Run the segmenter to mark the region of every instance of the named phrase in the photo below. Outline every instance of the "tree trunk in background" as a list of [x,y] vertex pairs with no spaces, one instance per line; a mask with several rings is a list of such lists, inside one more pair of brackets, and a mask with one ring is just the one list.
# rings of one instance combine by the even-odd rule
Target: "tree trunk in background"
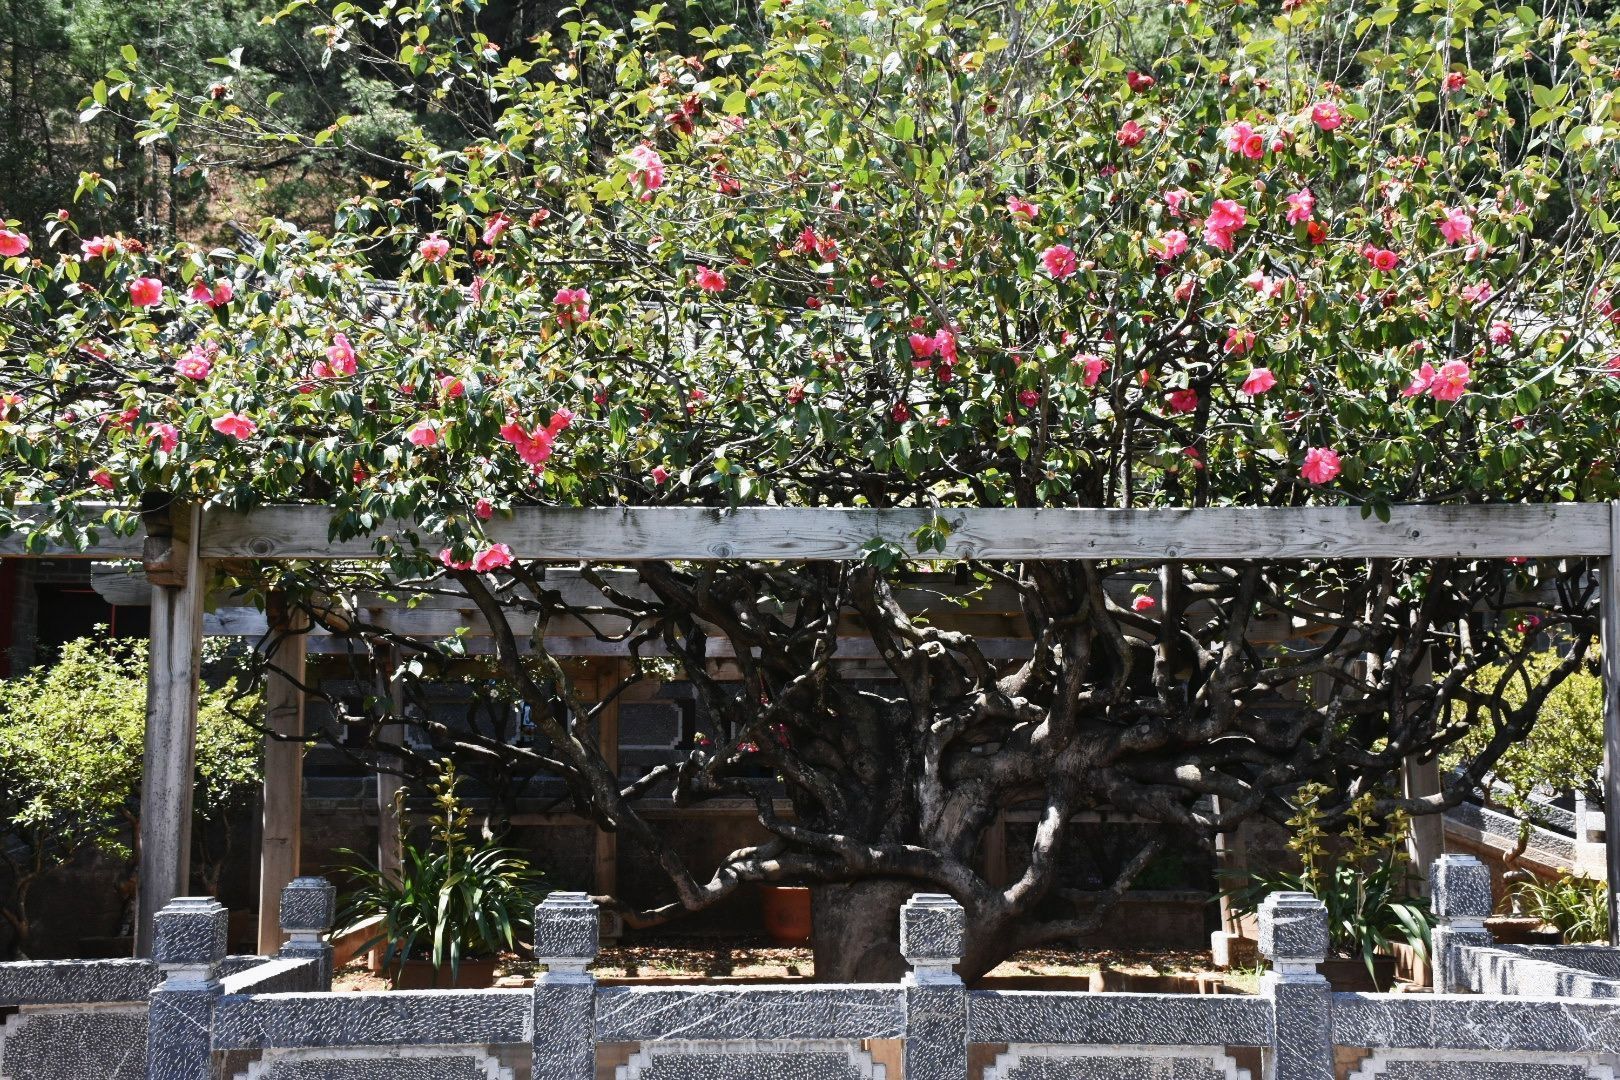
[[909,969],[899,951],[899,915],[901,907],[913,894],[929,890],[910,880],[874,879],[844,884],[821,885],[812,887],[812,941],[815,975],[817,982],[898,982]]

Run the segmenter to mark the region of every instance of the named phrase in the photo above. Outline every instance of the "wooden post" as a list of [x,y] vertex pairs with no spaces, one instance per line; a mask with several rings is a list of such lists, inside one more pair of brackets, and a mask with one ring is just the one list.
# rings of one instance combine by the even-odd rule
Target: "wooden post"
[[[1408,835],[1408,849],[1419,895],[1428,895],[1430,884],[1430,871],[1444,852],[1444,822],[1442,813],[1414,815],[1410,823]],[[1421,762],[1416,754],[1404,759],[1401,771],[1404,798],[1419,799],[1441,794],[1441,781],[1439,760],[1436,756],[1425,762]]]
[[139,832],[139,876],[137,901],[136,956],[151,956],[155,914],[173,899],[188,894],[202,613],[207,586],[207,566],[196,557],[200,517],[197,507],[175,507],[166,514],[149,514],[144,563],[152,589],[148,687]]
[[267,604],[272,647],[267,659],[274,669],[268,676],[265,693],[267,735],[265,741],[261,843],[261,872],[258,915],[258,952],[262,955],[275,955],[282,945],[283,935],[278,915],[282,891],[300,874],[302,779],[305,727],[305,697],[301,686],[305,679],[306,639],[303,616],[289,614],[284,594],[272,593]]
[[1606,865],[1609,895],[1609,938],[1612,945],[1620,945],[1620,777],[1620,501],[1610,503],[1610,554],[1599,562],[1604,698],[1604,768]]
[[[403,863],[399,816],[396,810],[396,798],[404,783],[403,778],[396,772],[389,772],[379,768],[376,779],[378,835],[377,859],[379,871],[397,882]],[[376,662],[384,665],[384,670],[378,673],[379,681],[385,682],[392,715],[399,718],[404,716],[404,684],[393,677],[396,657],[391,650],[379,655]],[[406,727],[402,722],[382,725],[379,738],[396,745],[403,745]],[[401,765],[397,755],[384,753],[378,757],[378,765],[396,769]]]
[[[596,834],[594,885],[597,894],[601,896],[616,896],[618,891],[618,834],[598,827]],[[599,712],[599,742],[601,753],[609,769],[617,776],[619,761],[619,701],[617,697]],[[585,683],[593,688],[591,696],[593,703],[601,701],[617,684],[622,675],[622,663],[610,662],[599,667],[594,677]]]

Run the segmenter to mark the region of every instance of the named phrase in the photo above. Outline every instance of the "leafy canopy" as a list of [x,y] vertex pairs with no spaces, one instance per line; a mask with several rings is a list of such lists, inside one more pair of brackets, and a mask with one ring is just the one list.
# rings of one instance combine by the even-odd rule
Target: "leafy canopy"
[[[72,217],[14,223],[0,270],[0,478],[9,500],[51,504],[57,534],[76,534],[87,497],[159,491],[227,503],[322,502],[346,535],[399,515],[450,535],[461,561],[478,551],[479,505],[705,503],[1131,506],[1435,500],[1598,499],[1616,495],[1612,306],[1619,227],[1608,217],[1616,187],[1615,26],[1582,13],[1421,2],[1408,12],[1329,0],[1265,9],[1223,4],[958,5],[767,0],[760,40],[723,25],[686,31],[687,55],[656,5],[623,31],[583,19],[504,52],[476,29],[473,0],[390,0],[373,9],[293,0],[281,17],[312,26],[326,64],[379,78],[371,96],[435,118],[393,145],[365,144],[396,181],[369,181],[322,231],[267,219],[251,251],[82,236]],[[363,114],[307,131],[228,54],[205,89],[164,76],[164,58],[134,47],[90,103],[202,175],[273,146],[314,154],[353,152]],[[105,180],[85,179],[84,199],[114,199]]]

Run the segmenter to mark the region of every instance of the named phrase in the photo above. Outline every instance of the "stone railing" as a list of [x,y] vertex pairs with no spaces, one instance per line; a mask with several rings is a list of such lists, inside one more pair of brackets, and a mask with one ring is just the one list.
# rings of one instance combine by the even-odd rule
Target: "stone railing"
[[[899,936],[912,973],[896,985],[600,987],[590,971],[598,950],[599,912],[583,894],[555,893],[536,909],[536,955],[544,967],[533,989],[326,993],[330,972],[322,933],[331,923],[330,887],[301,878],[283,903],[283,924],[296,935],[282,955],[225,976],[224,911],[209,900],[179,900],[159,913],[155,965],[135,962],[0,966],[0,1002],[28,1000],[30,1009],[58,1008],[82,1029],[60,1029],[58,1057],[0,1063],[0,1080],[98,1076],[179,1080],[852,1080],[1487,1080],[1613,1080],[1620,1053],[1620,1005],[1557,983],[1534,983],[1533,994],[1477,993],[1489,963],[1545,964],[1603,982],[1612,958],[1584,949],[1584,969],[1493,947],[1482,923],[1490,900],[1486,868],[1467,857],[1446,857],[1434,871],[1438,994],[1335,994],[1317,969],[1328,953],[1327,911],[1309,894],[1274,893],[1261,908],[1261,949],[1272,964],[1256,996],[969,991],[954,970],[962,952],[964,911],[949,896],[917,895],[903,908]],[[105,1010],[122,1010],[142,1028],[143,1040],[97,1034]],[[127,1056],[104,1067],[86,1065],[84,1045],[123,1045]]]
[[[206,898],[178,901],[159,914],[155,959],[64,960],[0,964],[0,1077],[4,1080],[143,1080],[147,1077],[175,1075],[160,1069],[174,1036],[164,1030],[202,1021],[205,1033],[213,1018],[208,1010],[171,1011],[182,999],[174,995],[194,969],[193,960],[207,955],[210,978],[242,992],[330,990],[331,968],[324,939],[331,926],[333,890],[322,878],[299,878],[282,893],[281,925],[291,938],[276,957],[225,956],[226,909]],[[156,1036],[163,1051],[149,1058],[148,1047]]]

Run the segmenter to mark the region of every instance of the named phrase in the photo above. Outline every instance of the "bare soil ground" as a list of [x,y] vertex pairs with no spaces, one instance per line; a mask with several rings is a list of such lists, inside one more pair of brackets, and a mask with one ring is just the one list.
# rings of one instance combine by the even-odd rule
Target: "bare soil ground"
[[[718,979],[795,981],[814,977],[813,956],[809,949],[702,939],[655,940],[604,948],[592,970],[601,979],[713,980]],[[1103,968],[1134,975],[1165,975],[1215,972],[1207,952],[1173,951],[1120,951],[1101,949],[1040,949],[1021,952],[994,968],[989,977],[997,979],[1023,977],[1074,978],[1079,989],[1089,976]],[[388,989],[387,980],[368,972],[360,959],[339,972],[333,989],[355,991]],[[520,985],[533,978],[535,963],[512,956],[500,967],[500,981],[506,985]],[[1257,992],[1258,971],[1219,972],[1229,990],[1246,993]]]

